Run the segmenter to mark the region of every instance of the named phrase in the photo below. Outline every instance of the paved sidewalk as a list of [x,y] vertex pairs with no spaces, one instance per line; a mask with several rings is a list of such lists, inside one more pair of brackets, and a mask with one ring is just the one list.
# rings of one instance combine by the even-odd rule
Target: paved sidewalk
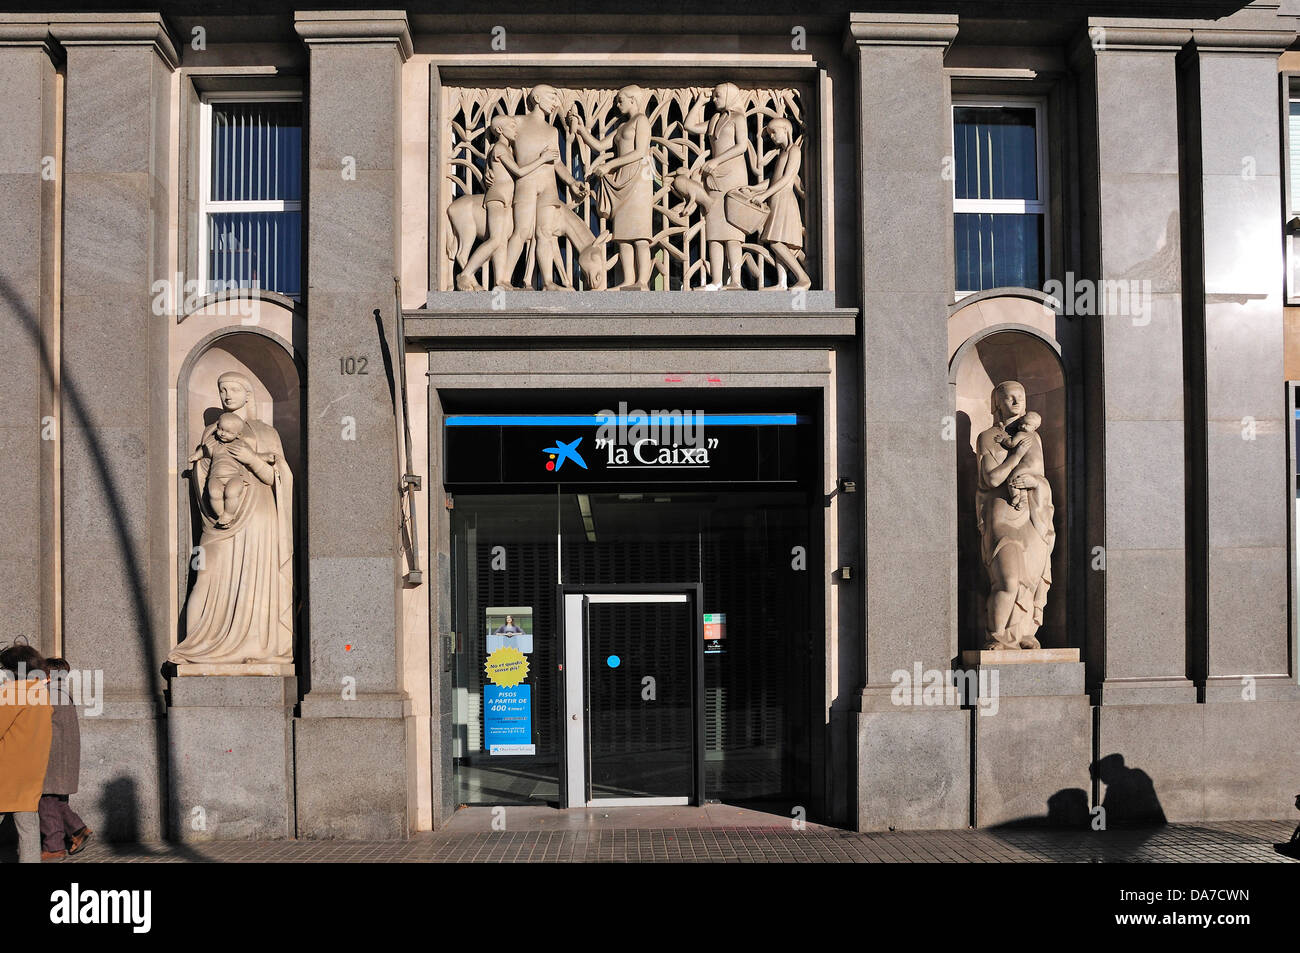
[[[812,825],[798,832],[789,825],[715,826],[707,815],[694,819],[707,826],[641,827],[627,821],[550,811],[549,819],[559,814],[563,829],[535,824],[528,830],[528,818],[507,815],[507,825],[518,821],[522,829],[482,830],[482,814],[454,818],[450,828],[397,842],[324,841],[320,840],[214,842],[196,845],[119,845],[93,841],[82,853],[61,863],[248,862],[800,862],[931,862],[944,863],[1033,862],[1295,862],[1273,851],[1273,843],[1288,841],[1294,826],[1284,821],[1256,821],[1169,825],[1159,829],[1099,832],[1014,829],[860,834]],[[12,848],[2,848],[0,859],[12,861]]]

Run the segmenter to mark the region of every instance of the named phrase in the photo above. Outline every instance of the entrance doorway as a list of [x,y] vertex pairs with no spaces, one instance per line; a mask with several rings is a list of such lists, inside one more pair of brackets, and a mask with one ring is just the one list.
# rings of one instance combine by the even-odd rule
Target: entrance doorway
[[562,802],[565,807],[701,804],[704,799],[703,668],[702,587],[698,584],[611,587],[560,587],[564,618],[563,671],[565,766]]
[[[597,685],[597,717],[592,726],[596,765],[629,753],[634,736],[652,729],[682,733],[682,722],[664,716],[668,703],[688,687],[680,676],[683,643],[693,649],[699,688],[689,730],[704,738],[693,769],[703,768],[703,799],[783,814],[812,802],[812,725],[818,714],[813,671],[821,666],[815,655],[819,540],[812,529],[810,498],[797,492],[656,489],[652,492],[590,493],[565,487],[551,495],[456,494],[451,512],[451,607],[446,678],[449,706],[446,742],[450,786],[457,805],[545,804],[559,807],[585,804],[587,777],[569,786],[569,736],[575,712],[583,719],[582,745],[588,737],[587,712],[568,710],[566,656],[611,680]],[[700,797],[698,777],[667,792],[606,775],[604,795]],[[587,610],[566,611],[565,596],[647,594],[678,595],[676,604],[587,602]],[[703,633],[691,643],[658,641],[684,612]],[[493,657],[513,646],[526,663],[503,680]],[[581,626],[575,648],[567,648],[568,622],[589,623],[595,640],[591,659]],[[662,656],[645,661],[638,653],[642,644]],[[655,709],[641,699],[642,691],[655,694]],[[807,566],[795,558],[807,548]]]
[[[545,805],[562,807],[664,798],[671,803],[720,803],[787,815],[796,808],[818,813],[825,769],[827,694],[825,614],[823,452],[815,415],[822,396],[790,395],[792,409],[754,410],[769,394],[675,392],[673,399],[706,409],[687,413],[623,411],[624,402],[660,399],[656,394],[551,394],[494,389],[491,395],[444,393],[442,472],[448,518],[446,590],[436,599],[442,718],[440,775],[446,805]],[[556,412],[520,414],[544,401]],[[619,406],[616,417],[590,409]],[[596,598],[662,596],[662,600]]]

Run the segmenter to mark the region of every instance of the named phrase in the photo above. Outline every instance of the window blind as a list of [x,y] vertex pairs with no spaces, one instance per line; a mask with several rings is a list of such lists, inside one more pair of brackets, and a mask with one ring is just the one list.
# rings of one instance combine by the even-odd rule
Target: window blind
[[955,198],[980,200],[1017,199],[1035,201],[1039,200],[1036,130],[1036,111],[1031,108],[998,107],[954,107]]
[[274,291],[294,297],[300,294],[301,215],[299,211],[281,212],[215,213],[209,215],[209,272],[212,291],[255,288]]
[[1288,105],[1288,132],[1290,167],[1289,171],[1292,194],[1291,202],[1293,207],[1290,211],[1294,211],[1296,206],[1300,203],[1300,194],[1296,194],[1300,186],[1300,99],[1291,99]]
[[211,105],[209,180],[207,184],[207,272],[209,292],[256,288],[297,297],[301,291],[302,103],[264,101],[222,102]]
[[301,104],[281,102],[217,103],[212,106],[213,121],[211,166],[212,174],[210,197],[212,201],[301,201]]

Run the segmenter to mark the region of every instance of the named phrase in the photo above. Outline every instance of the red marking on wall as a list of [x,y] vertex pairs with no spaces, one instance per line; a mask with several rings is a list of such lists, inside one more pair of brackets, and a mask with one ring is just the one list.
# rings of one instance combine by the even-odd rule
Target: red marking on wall
[[685,380],[683,377],[674,375],[664,376],[664,381],[668,383],[681,383]]

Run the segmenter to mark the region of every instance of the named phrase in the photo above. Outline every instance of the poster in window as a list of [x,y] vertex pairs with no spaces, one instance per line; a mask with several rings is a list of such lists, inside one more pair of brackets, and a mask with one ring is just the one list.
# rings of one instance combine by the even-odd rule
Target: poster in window
[[533,653],[533,609],[526,607],[488,607],[486,613],[487,653],[491,653],[501,648],[512,647],[525,655]]
[[484,720],[484,745],[491,755],[535,755],[531,727],[531,687],[527,682],[530,667],[526,656],[533,652],[533,609],[528,606],[487,607],[485,614],[487,655],[484,666],[489,684],[483,686]]
[[703,613],[703,622],[704,655],[720,655],[725,653],[724,641],[726,638],[726,613]]

